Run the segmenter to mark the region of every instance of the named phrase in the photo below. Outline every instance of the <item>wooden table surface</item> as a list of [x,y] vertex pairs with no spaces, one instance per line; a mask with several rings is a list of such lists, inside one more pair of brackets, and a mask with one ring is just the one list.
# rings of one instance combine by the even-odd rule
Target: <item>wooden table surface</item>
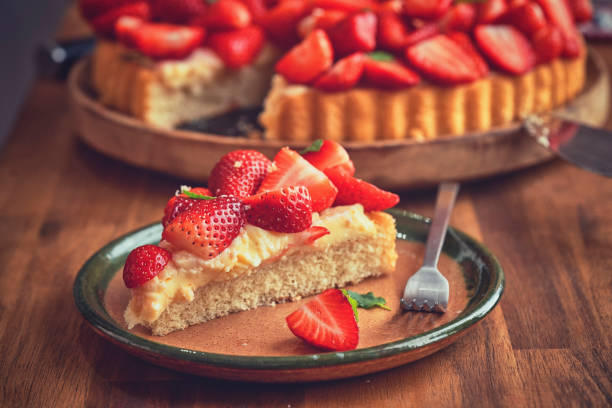
[[[419,407],[474,406],[612,406],[612,181],[557,161],[512,174],[464,185],[451,223],[483,241],[498,257],[506,273],[507,289],[500,304],[482,323],[449,348],[417,362],[382,373],[333,382],[283,385],[266,385],[218,381],[181,374],[142,362],[97,336],[83,321],[72,299],[72,283],[79,268],[92,253],[113,238],[160,218],[165,201],[183,181],[126,165],[96,153],[81,143],[72,131],[65,84],[42,79],[35,84],[6,146],[0,153],[0,406],[65,407],[90,406],[271,406],[288,407],[415,406]],[[403,193],[400,207],[431,216],[435,191]],[[598,49],[612,66],[612,46],[598,45]]]

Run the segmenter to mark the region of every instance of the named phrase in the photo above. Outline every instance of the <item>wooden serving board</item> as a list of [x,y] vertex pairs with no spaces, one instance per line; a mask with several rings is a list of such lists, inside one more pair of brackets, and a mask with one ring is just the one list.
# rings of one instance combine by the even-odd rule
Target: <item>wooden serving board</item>
[[[481,133],[470,133],[461,137],[440,139],[427,142],[417,142],[410,140],[377,141],[372,143],[354,142],[343,143],[349,152],[357,170],[357,176],[390,190],[402,190],[433,185],[448,179],[463,181],[496,175],[528,167],[553,158],[550,152],[539,146],[526,135],[520,123]],[[204,182],[218,159],[224,154],[237,149],[256,149],[271,158],[288,141],[262,140],[223,136],[186,130],[171,130],[154,127],[134,118],[103,106],[87,91],[88,71],[88,60],[82,60],[72,71],[68,82],[71,106],[76,131],[87,144],[100,152],[133,165],[152,169],[197,182]],[[590,49],[587,67],[587,82],[581,94],[558,112],[593,126],[603,126],[607,117],[609,105],[609,74],[600,56]],[[307,143],[289,143],[293,148],[304,148]]]

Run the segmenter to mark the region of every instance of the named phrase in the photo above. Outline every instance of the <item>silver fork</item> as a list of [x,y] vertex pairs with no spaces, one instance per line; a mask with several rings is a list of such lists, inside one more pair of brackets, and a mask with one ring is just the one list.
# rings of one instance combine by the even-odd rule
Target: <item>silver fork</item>
[[451,182],[444,182],[439,186],[434,215],[427,239],[424,261],[421,267],[407,282],[401,304],[404,309],[418,311],[435,312],[444,313],[448,304],[449,292],[449,285],[447,280],[438,270],[437,265],[448,226],[449,221],[459,187],[459,183]]

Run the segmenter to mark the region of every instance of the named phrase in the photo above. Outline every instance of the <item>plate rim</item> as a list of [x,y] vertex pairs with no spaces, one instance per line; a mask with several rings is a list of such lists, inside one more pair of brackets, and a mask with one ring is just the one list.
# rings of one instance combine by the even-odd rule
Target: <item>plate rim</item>
[[[465,331],[480,321],[493,310],[501,298],[505,287],[505,276],[503,270],[496,257],[481,243],[457,229],[450,227],[448,230],[464,241],[475,250],[491,261],[492,271],[490,288],[484,296],[469,313],[426,332],[402,339],[365,348],[340,352],[324,352],[311,354],[284,356],[254,356],[214,353],[177,347],[155,342],[133,334],[119,325],[110,323],[91,308],[85,296],[85,280],[91,265],[102,255],[111,251],[129,237],[140,234],[146,234],[161,227],[160,222],[155,222],[124,234],[108,243],[91,255],[79,270],[73,284],[73,297],[77,308],[87,323],[97,332],[120,345],[176,361],[234,369],[263,370],[289,370],[327,367],[358,363],[386,358],[439,342],[460,332]],[[388,211],[394,218],[405,217],[413,221],[431,224],[430,218],[405,210],[393,209]],[[98,295],[102,309],[106,311],[104,296]]]

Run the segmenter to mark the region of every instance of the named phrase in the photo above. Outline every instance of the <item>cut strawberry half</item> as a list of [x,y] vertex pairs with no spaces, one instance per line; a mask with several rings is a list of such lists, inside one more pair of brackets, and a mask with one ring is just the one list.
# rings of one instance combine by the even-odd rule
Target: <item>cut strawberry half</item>
[[336,166],[340,166],[351,175],[353,175],[355,171],[354,165],[347,152],[341,144],[331,140],[319,140],[314,142],[307,150],[309,150],[302,155],[307,161],[319,170],[323,172],[329,168]]
[[321,29],[326,30],[334,26],[347,17],[347,12],[340,10],[315,8],[312,13],[302,19],[297,26],[297,31],[300,37],[304,38],[309,34],[316,29]]
[[339,289],[328,289],[289,315],[286,319],[289,328],[293,334],[310,344],[323,349],[342,351],[355,349],[359,341],[359,331],[352,307],[349,301]]
[[478,65],[471,54],[467,52],[460,46],[445,35],[441,34],[434,37],[407,48],[406,53],[407,60],[422,73],[431,79],[446,84],[454,84],[471,82],[475,80],[479,77],[479,70]]
[[256,226],[267,230],[285,233],[295,233],[303,231],[310,227],[312,223],[312,201],[307,188],[303,186],[291,186],[272,191],[266,191],[244,199],[243,201],[248,222]]
[[486,24],[493,23],[505,14],[509,10],[506,0],[487,0],[479,5],[478,9],[477,24]]
[[320,75],[330,68],[333,62],[333,52],[331,44],[327,35],[323,30],[317,29],[310,33],[304,40],[289,51],[280,59],[276,65],[276,71],[282,75],[290,82],[304,84],[310,84]]
[[564,48],[563,37],[559,29],[554,26],[546,26],[535,33],[532,39],[532,44],[537,57],[537,63],[545,63],[553,60],[561,56]]
[[404,22],[398,14],[389,11],[379,14],[378,23],[377,41],[378,47],[391,51],[400,51],[406,44],[406,39],[408,32],[408,30]]
[[312,226],[301,232],[294,233],[292,242],[291,246],[311,245],[317,240],[322,237],[326,235],[330,234],[330,232],[327,228],[320,226]]
[[223,61],[228,68],[236,69],[248,65],[254,61],[263,47],[265,40],[265,36],[263,30],[257,26],[249,26],[244,28],[225,31],[220,31],[212,33],[209,37],[208,44]]
[[535,65],[536,57],[531,45],[525,36],[519,31],[512,26],[504,25],[483,25],[476,28],[474,33],[476,41],[479,47],[492,64],[503,70],[513,74],[522,74],[530,70]]
[[339,166],[335,166],[326,170],[325,173],[339,190],[334,205],[350,205],[359,203],[363,205],[365,211],[381,211],[395,206],[399,201],[399,197],[395,194],[381,189],[361,179],[355,178]]
[[373,86],[388,89],[398,89],[408,87],[416,84],[420,82],[420,76],[388,54],[386,58],[381,58],[382,52],[377,52],[372,54],[366,59],[364,67],[364,78],[366,83]]
[[542,9],[536,2],[530,2],[518,7],[512,8],[501,20],[503,23],[512,25],[529,37],[533,36],[538,31],[548,25],[546,18]]
[[267,13],[268,9],[266,5],[266,0],[240,0],[248,9],[251,15],[253,21],[257,23],[259,22],[261,17]]
[[178,24],[186,23],[193,19],[196,16],[202,15],[207,11],[206,3],[201,0],[150,0],[153,17],[157,19],[163,19],[163,21]]
[[357,52],[368,52],[374,50],[376,42],[377,18],[375,14],[369,11],[365,11],[351,15],[327,31],[335,53],[340,56],[348,55]]
[[431,22],[423,25],[417,29],[408,33],[405,39],[405,46],[411,46],[436,36],[436,35],[440,34],[440,24],[437,22]]
[[279,3],[260,17],[259,21],[274,42],[278,45],[284,48],[299,42],[296,27],[299,21],[309,13],[309,8],[304,0],[286,0]]
[[154,245],[144,245],[132,250],[128,256],[123,271],[123,279],[127,288],[134,288],[142,285],[154,278],[163,270],[171,258],[171,253],[164,249]]
[[469,35],[463,32],[454,31],[447,33],[448,37],[462,47],[465,51],[471,55],[475,62],[478,68],[478,72],[480,77],[484,77],[489,73],[489,69],[488,65],[484,59],[480,55],[480,54],[475,47]]
[[90,20],[90,24],[96,33],[102,36],[112,37],[115,32],[115,26],[118,20],[123,16],[129,16],[139,18],[143,20],[149,20],[151,15],[149,4],[143,1],[133,3],[127,4],[117,8],[112,9],[102,14],[101,14]]
[[315,88],[330,92],[336,92],[350,89],[358,83],[363,73],[365,57],[363,53],[358,52],[341,59],[334,64],[331,68],[317,79],[313,85]]
[[439,21],[440,28],[442,32],[447,32],[455,30],[467,32],[471,30],[475,24],[476,18],[476,8],[475,4],[461,3],[451,7]]
[[411,17],[430,19],[436,18],[442,16],[447,11],[453,0],[405,0],[403,9],[404,13]]
[[593,16],[593,6],[590,0],[573,0],[569,2],[574,19],[577,23],[587,22],[591,20]]
[[312,211],[319,212],[331,206],[336,198],[337,193],[337,189],[324,173],[316,168],[296,152],[284,146],[277,154],[274,159],[274,163],[275,169],[270,171],[263,181],[257,193],[268,191],[278,190],[284,187],[288,187],[302,185],[308,189],[312,200]]
[[554,25],[559,28],[563,36],[564,42],[564,50],[563,55],[569,58],[579,56],[582,50],[581,37],[574,23],[573,18],[568,3],[564,0],[537,0],[538,4],[541,6],[549,21]]
[[226,154],[216,163],[210,174],[208,182],[211,190],[215,196],[228,195],[243,198],[249,197],[255,193],[261,184],[267,174],[272,162],[260,152],[252,150],[237,150]]
[[374,1],[366,0],[313,0],[312,2],[315,7],[326,9],[330,9],[341,10],[347,12],[357,12],[365,10],[375,10],[378,4]]
[[246,5],[239,0],[217,0],[211,4],[206,12],[197,17],[192,20],[192,25],[201,25],[211,30],[222,29],[237,29],[246,27],[250,25],[252,19],[251,14]]

